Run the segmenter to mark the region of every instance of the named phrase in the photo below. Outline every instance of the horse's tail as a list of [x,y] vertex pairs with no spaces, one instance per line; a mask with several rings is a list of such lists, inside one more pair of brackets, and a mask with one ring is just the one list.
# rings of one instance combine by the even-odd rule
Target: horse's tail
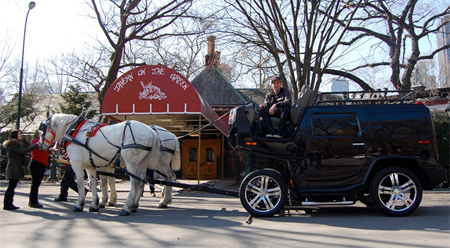
[[180,153],[179,144],[178,140],[175,140],[175,144],[174,151],[171,162],[171,166],[172,170],[177,171],[181,170],[181,160]]

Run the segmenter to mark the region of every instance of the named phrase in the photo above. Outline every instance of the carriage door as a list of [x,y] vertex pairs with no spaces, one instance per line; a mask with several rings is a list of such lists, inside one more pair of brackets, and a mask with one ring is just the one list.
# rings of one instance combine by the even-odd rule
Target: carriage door
[[[198,152],[198,140],[183,140],[182,144],[183,170],[182,168],[183,173],[182,178],[197,179],[198,173],[199,171],[199,179],[216,179],[217,161],[220,154],[220,140],[202,140],[200,148],[200,159],[198,160],[199,155]],[[200,167],[198,166],[198,162],[200,162]]]
[[312,125],[307,133],[308,137],[307,146],[309,167],[306,172],[308,179],[308,187],[321,187],[325,186],[334,187],[342,187],[362,181],[361,175],[362,175],[363,166],[368,163],[367,150],[367,145],[371,143],[367,138],[369,137],[367,119],[364,112],[351,111],[350,106],[347,106],[345,112],[326,112],[314,113],[310,116]]

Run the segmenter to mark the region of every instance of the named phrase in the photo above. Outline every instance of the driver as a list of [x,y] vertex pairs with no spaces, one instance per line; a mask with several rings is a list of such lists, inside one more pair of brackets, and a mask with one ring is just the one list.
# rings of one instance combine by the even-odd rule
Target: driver
[[[260,105],[259,109],[263,118],[264,123],[268,130],[266,137],[269,138],[283,138],[283,130],[286,122],[290,116],[291,100],[291,96],[290,91],[281,87],[281,80],[279,76],[274,76],[271,82],[271,86],[273,90],[266,95],[265,98],[264,104]],[[275,133],[270,116],[273,117],[281,118],[281,121],[279,122],[277,132]]]

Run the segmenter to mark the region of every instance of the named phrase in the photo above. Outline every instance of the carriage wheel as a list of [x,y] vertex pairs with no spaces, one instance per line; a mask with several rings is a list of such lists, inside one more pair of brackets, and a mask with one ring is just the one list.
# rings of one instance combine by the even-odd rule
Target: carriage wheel
[[287,185],[280,173],[274,170],[266,169],[262,169],[253,172],[246,176],[240,186],[240,200],[242,205],[248,212],[254,216],[263,217],[269,217],[279,212],[284,206],[287,196]]

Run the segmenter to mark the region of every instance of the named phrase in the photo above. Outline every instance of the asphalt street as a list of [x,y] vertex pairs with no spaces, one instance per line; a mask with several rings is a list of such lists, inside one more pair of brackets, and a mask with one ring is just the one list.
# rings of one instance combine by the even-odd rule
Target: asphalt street
[[[77,195],[70,190],[68,202],[56,202],[52,200],[59,194],[59,184],[43,182],[40,189],[40,202],[45,208],[34,209],[27,206],[30,181],[21,181],[17,187],[14,204],[21,208],[15,211],[0,210],[0,244],[1,248],[18,247],[161,247],[450,247],[450,195],[448,189],[425,192],[421,207],[408,217],[386,217],[373,208],[368,208],[359,203],[351,206],[325,207],[308,214],[303,211],[291,211],[284,216],[278,216],[270,218],[253,218],[250,224],[246,223],[249,214],[242,207],[238,198],[199,192],[192,194],[175,190],[172,204],[166,209],[157,209],[160,197],[151,197],[147,187],[137,212],[127,216],[119,216],[130,186],[128,181],[118,181],[118,205],[102,209],[97,213],[91,213],[87,210],[92,198],[88,192],[84,213],[71,212]],[[215,181],[216,188],[239,190],[231,181]],[[3,198],[8,182],[3,180],[0,183],[0,193]],[[197,183],[197,181],[182,181],[186,183]],[[162,188],[157,185],[157,193]]]

